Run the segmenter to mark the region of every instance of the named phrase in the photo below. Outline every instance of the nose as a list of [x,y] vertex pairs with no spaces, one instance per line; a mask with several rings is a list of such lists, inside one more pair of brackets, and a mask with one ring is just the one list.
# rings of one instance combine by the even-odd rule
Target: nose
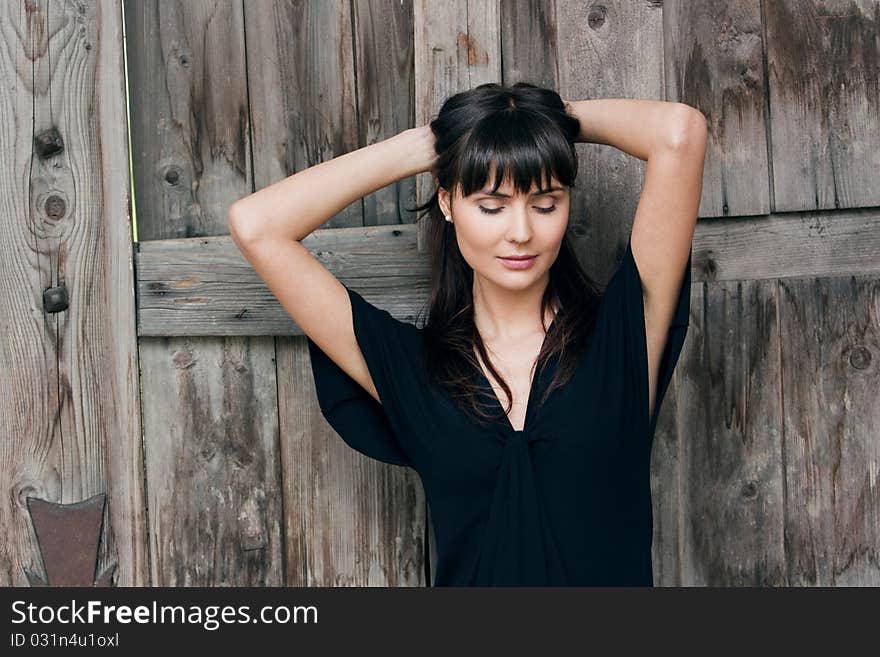
[[527,209],[518,204],[508,215],[510,218],[507,229],[507,239],[512,242],[522,243],[528,241],[531,237],[531,227]]

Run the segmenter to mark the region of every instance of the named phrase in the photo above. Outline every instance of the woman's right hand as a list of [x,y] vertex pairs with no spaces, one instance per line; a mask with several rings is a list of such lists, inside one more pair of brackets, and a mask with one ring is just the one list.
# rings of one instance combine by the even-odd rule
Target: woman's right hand
[[430,172],[436,175],[438,156],[436,150],[436,138],[429,124],[428,124],[405,130],[398,134],[398,138],[406,142],[409,152],[415,156],[419,172]]

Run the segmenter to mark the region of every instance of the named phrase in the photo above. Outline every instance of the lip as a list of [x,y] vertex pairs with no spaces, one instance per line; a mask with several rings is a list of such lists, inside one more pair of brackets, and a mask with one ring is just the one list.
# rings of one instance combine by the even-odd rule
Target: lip
[[514,257],[499,257],[505,267],[510,269],[521,270],[530,268],[534,263],[537,257],[538,256],[516,256]]

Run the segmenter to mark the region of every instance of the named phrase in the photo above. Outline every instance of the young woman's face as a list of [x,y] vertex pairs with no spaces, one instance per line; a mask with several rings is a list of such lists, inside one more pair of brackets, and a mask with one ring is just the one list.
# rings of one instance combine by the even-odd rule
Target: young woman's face
[[[492,195],[486,192],[491,189],[491,178],[482,189],[464,198],[457,187],[454,198],[443,189],[440,193],[440,205],[445,215],[451,215],[459,248],[464,258],[473,269],[475,274],[503,288],[520,290],[527,288],[546,277],[559,252],[567,226],[569,214],[570,190],[552,178],[549,190],[540,190],[534,184],[528,194],[515,193],[513,185],[506,180]],[[530,260],[520,264],[503,258],[524,255],[534,257]]]

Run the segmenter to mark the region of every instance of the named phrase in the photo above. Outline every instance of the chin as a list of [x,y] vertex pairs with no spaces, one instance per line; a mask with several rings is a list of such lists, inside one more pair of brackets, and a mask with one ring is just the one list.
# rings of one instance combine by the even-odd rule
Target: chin
[[500,287],[511,290],[525,290],[531,287],[544,276],[544,272],[528,271],[529,272],[517,271],[505,271],[500,277],[494,276],[490,278],[494,284]]

